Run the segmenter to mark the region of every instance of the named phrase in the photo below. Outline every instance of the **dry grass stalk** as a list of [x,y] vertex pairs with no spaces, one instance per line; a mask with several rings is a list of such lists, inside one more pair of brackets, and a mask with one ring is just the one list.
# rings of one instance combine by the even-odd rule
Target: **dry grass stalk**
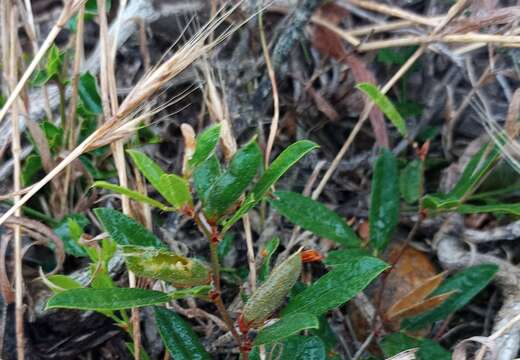
[[231,129],[229,110],[225,101],[219,92],[217,88],[214,74],[210,67],[209,61],[206,58],[202,63],[201,67],[205,81],[206,89],[205,103],[211,118],[217,121],[221,124],[221,130],[220,135],[221,143],[225,159],[229,161],[237,150],[237,145]]
[[[312,194],[312,199],[317,199],[323,190],[326,184],[336,169],[360,130],[367,119],[374,104],[373,102],[368,102],[358,121],[334,159],[330,166],[327,170],[317,187]],[[428,45],[422,44],[408,59],[394,75],[381,89],[382,94],[386,94],[395,84],[411,67],[426,50]],[[467,2],[467,0],[459,0],[451,7],[442,21],[436,26],[431,35],[436,35],[462,10]]]
[[167,84],[171,79],[179,74],[196,60],[204,55],[229,36],[241,24],[231,27],[211,43],[205,44],[208,34],[222,24],[225,20],[237,7],[240,3],[226,11],[219,13],[216,18],[211,19],[202,29],[172,56],[141,79],[123,101],[115,116],[103,124],[80,144],[49,173],[7,211],[0,218],[0,225],[33,196],[44,186],[87,150],[93,150],[93,146],[109,142],[116,136],[125,136],[133,131],[141,118],[130,119],[156,92]]
[[57,21],[52,28],[35,56],[6,101],[0,112],[0,124],[3,119],[9,110],[38,65],[54,41],[56,37],[69,19],[87,0],[71,0],[69,1],[65,1],[64,7]]
[[[117,86],[115,74],[115,59],[117,47],[117,39],[119,32],[121,23],[119,23],[115,30],[113,39],[110,39],[108,32],[108,25],[106,13],[106,0],[97,0],[99,12],[100,23],[101,65],[100,70],[103,107],[103,111],[105,119],[109,119],[116,115],[118,109]],[[124,150],[124,140],[118,140],[111,144],[112,153],[117,171],[120,186],[128,188],[128,182],[126,164]],[[132,336],[134,347],[134,359],[140,360],[141,344],[141,340],[139,316],[139,312],[137,308],[132,308]],[[129,198],[123,194],[121,197],[123,214],[132,217]],[[129,288],[136,288],[136,277],[134,273],[129,270]],[[126,5],[126,1],[124,0],[119,3],[119,15],[121,15]]]
[[[17,359],[21,360],[25,359],[24,318],[23,291],[24,284],[23,283],[22,262],[23,258],[22,249],[22,233],[20,224],[13,225],[14,247],[14,254],[15,298],[15,322]],[[3,21],[5,28],[9,28],[9,44],[3,44],[3,51],[9,50],[7,55],[9,60],[8,64],[9,70],[8,82],[11,91],[15,90],[18,71],[17,62],[18,54],[17,9],[14,4],[8,4],[5,0],[3,5],[6,17]],[[19,125],[19,103],[15,102],[13,107],[11,117],[12,129],[11,140],[11,150],[14,164],[13,179],[13,187],[15,192],[20,191],[21,187],[21,161],[20,157],[21,149],[21,145]],[[21,215],[21,210],[19,209],[13,213],[16,217]],[[19,201],[20,195],[14,196],[14,201]]]

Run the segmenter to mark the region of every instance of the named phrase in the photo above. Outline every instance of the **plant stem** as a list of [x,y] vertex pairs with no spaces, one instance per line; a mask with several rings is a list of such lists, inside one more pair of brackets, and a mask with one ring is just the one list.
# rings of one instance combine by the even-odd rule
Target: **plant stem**
[[221,295],[220,267],[217,250],[218,242],[214,241],[210,238],[211,267],[212,269],[212,279],[215,288],[214,295],[212,299],[218,310],[220,314],[234,338],[238,345],[240,346],[241,342],[241,338],[234,326],[233,321],[230,316],[223,302]]

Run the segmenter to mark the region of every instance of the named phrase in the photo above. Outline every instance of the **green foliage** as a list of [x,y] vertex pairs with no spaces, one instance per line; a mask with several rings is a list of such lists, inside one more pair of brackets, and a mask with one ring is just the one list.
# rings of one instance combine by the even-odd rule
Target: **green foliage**
[[186,205],[192,206],[191,195],[189,189],[189,185],[186,179],[180,177],[174,174],[166,174],[156,163],[143,153],[133,150],[128,150],[128,152],[138,169],[159,193],[176,209],[181,209]]
[[196,146],[195,151],[192,157],[189,161],[188,164],[191,169],[195,169],[196,168],[214,154],[220,135],[221,127],[219,123],[208,128],[199,135],[196,140]]
[[144,203],[149,205],[160,209],[164,211],[171,211],[175,209],[170,207],[169,207],[156,200],[149,197],[139,192],[135,191],[129,189],[115,184],[109,183],[105,181],[97,181],[91,186],[109,190],[126,196],[131,199],[141,203]]
[[312,199],[296,193],[285,191],[278,191],[274,193],[274,199],[269,200],[272,206],[281,214],[293,223],[317,235],[337,242],[348,247],[355,247],[359,246],[359,240],[353,231],[339,215],[332,211],[322,204]]
[[193,203],[190,192],[189,185],[186,179],[180,177],[174,174],[164,174],[159,178],[161,193],[166,193],[168,194],[166,198],[175,208],[180,209],[184,208],[185,206],[192,207]]
[[48,121],[43,121],[40,125],[47,140],[50,150],[54,153],[58,152],[61,148],[63,143],[64,133],[63,129],[59,127]]
[[126,245],[121,247],[128,267],[132,271],[139,276],[162,280],[172,283],[174,286],[183,288],[198,285],[209,283],[209,270],[207,266],[199,260],[189,258],[179,255],[167,250],[154,247],[147,247]]
[[206,204],[207,195],[208,191],[215,182],[217,178],[221,175],[221,169],[220,164],[216,156],[212,155],[198,166],[193,173],[194,186],[197,194],[202,203]]
[[418,360],[451,360],[451,354],[440,345],[434,341],[427,339],[414,338],[402,333],[394,333],[385,336],[380,345],[386,358],[389,358],[403,351],[411,349],[418,348],[417,354],[415,354]]
[[279,341],[296,334],[307,329],[315,329],[319,328],[319,322],[317,317],[312,314],[306,313],[294,313],[283,317],[273,325],[266,327],[260,330],[254,342],[254,345],[268,344]]
[[331,271],[314,282],[307,288],[292,298],[282,312],[283,315],[291,314],[301,312],[310,313],[317,316],[322,314],[329,310],[341,305],[353,297],[362,290],[383,271],[389,267],[386,263],[376,258],[370,257],[362,257],[352,262],[342,264],[333,267]]
[[411,318],[405,319],[402,324],[404,329],[411,330],[416,330],[424,327],[436,321],[444,319],[449,315],[463,307],[465,305],[485,287],[489,284],[498,270],[496,265],[487,264],[470,267],[458,273],[447,279],[430,295],[431,297],[453,291],[457,292],[448,298],[444,303],[433,309]]
[[88,219],[82,214],[70,214],[61,221],[53,230],[56,235],[63,241],[65,252],[68,254],[79,257],[88,256],[83,246],[79,245],[79,240],[83,232],[83,228],[87,226],[89,223]]
[[102,114],[102,109],[101,98],[99,94],[96,79],[93,75],[87,72],[80,76],[78,84],[78,92],[81,104],[85,110],[92,114]]
[[53,292],[58,293],[67,290],[82,288],[81,284],[69,276],[58,274],[53,274],[55,275],[50,275],[45,278],[45,283],[50,287]]
[[401,195],[406,202],[410,204],[416,203],[422,195],[423,189],[423,162],[417,159],[408,163],[405,168],[401,171],[399,179],[399,187]]
[[255,140],[253,139],[236,153],[231,160],[229,166],[215,181],[207,191],[207,195],[206,204],[204,210],[209,220],[216,220],[237,201],[240,196],[255,177],[262,160],[262,154]]
[[[324,360],[328,359],[325,345],[319,337],[315,336],[293,336],[281,342],[266,346],[266,350],[267,358],[282,360]],[[258,346],[256,346],[251,353],[250,358],[252,360],[258,360],[260,359]]]
[[168,302],[170,298],[167,293],[137,288],[101,288],[97,289],[91,288],[80,288],[64,291],[59,293],[50,298],[47,304],[47,309],[60,308],[101,311],[112,311],[161,304]]
[[42,170],[42,165],[41,158],[39,155],[32,153],[25,160],[22,169],[22,182],[23,186],[27,186],[31,184],[34,178],[39,171]]
[[266,244],[262,254],[263,258],[262,264],[258,275],[258,279],[261,283],[268,277],[270,270],[270,265],[271,259],[274,253],[277,249],[279,247],[280,241],[278,237],[275,237]]
[[480,184],[482,179],[490,172],[500,157],[500,150],[498,146],[484,145],[477,154],[473,156],[466,166],[460,178],[452,190],[445,194],[426,195],[423,200],[423,206],[426,208],[441,211],[448,211],[456,209],[460,206],[467,195],[474,192]]
[[371,246],[377,251],[383,251],[391,239],[399,220],[399,198],[397,159],[388,149],[383,149],[382,152],[375,162],[371,188],[371,201],[369,217],[370,239]]
[[274,160],[254,187],[252,193],[255,199],[259,200],[266,194],[270,187],[274,185],[289,169],[303,157],[311,151],[319,147],[313,142],[307,140],[303,140],[292,144],[288,147]]
[[60,51],[58,47],[54,43],[49,49],[47,55],[46,63],[43,69],[36,70],[32,79],[31,82],[32,85],[38,87],[43,86],[51,80],[59,80],[61,70],[64,59],[64,53]]
[[93,211],[101,223],[112,239],[119,245],[131,245],[146,246],[160,248],[164,248],[165,246],[157,237],[142,225],[136,221],[118,211],[107,208],[98,208]]
[[357,88],[365,93],[379,108],[387,117],[397,129],[402,136],[405,137],[407,136],[407,131],[406,124],[404,120],[393,104],[386,95],[381,92],[376,86],[370,83],[361,83],[356,85],[356,89]]
[[194,360],[211,359],[210,355],[205,350],[200,341],[189,325],[178,315],[173,311],[162,307],[154,306],[154,313],[157,327],[164,344],[168,350],[173,359],[184,360]]

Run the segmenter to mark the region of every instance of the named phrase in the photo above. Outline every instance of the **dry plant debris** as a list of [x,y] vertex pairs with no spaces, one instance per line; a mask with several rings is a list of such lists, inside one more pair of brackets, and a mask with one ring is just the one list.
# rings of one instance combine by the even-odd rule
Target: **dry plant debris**
[[510,0],[284,0],[268,1],[69,0],[0,0],[0,359],[7,359],[378,359],[514,359],[520,355],[520,254],[516,243],[520,238],[520,3]]

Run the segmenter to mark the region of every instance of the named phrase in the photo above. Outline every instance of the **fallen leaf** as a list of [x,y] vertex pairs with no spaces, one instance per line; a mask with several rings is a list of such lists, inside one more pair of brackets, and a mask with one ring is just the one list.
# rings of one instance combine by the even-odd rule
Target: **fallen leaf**
[[[340,37],[332,31],[318,25],[314,27],[313,40],[313,46],[324,55],[329,56],[343,63],[349,67],[355,80],[357,83],[366,82],[378,85],[377,84],[375,77],[363,61],[352,53],[347,52]],[[376,140],[377,144],[382,147],[389,147],[389,140],[383,114],[377,107],[373,107],[369,116]],[[345,9],[334,4],[330,3],[321,7],[319,11],[319,16],[327,19],[337,25],[348,13]]]

